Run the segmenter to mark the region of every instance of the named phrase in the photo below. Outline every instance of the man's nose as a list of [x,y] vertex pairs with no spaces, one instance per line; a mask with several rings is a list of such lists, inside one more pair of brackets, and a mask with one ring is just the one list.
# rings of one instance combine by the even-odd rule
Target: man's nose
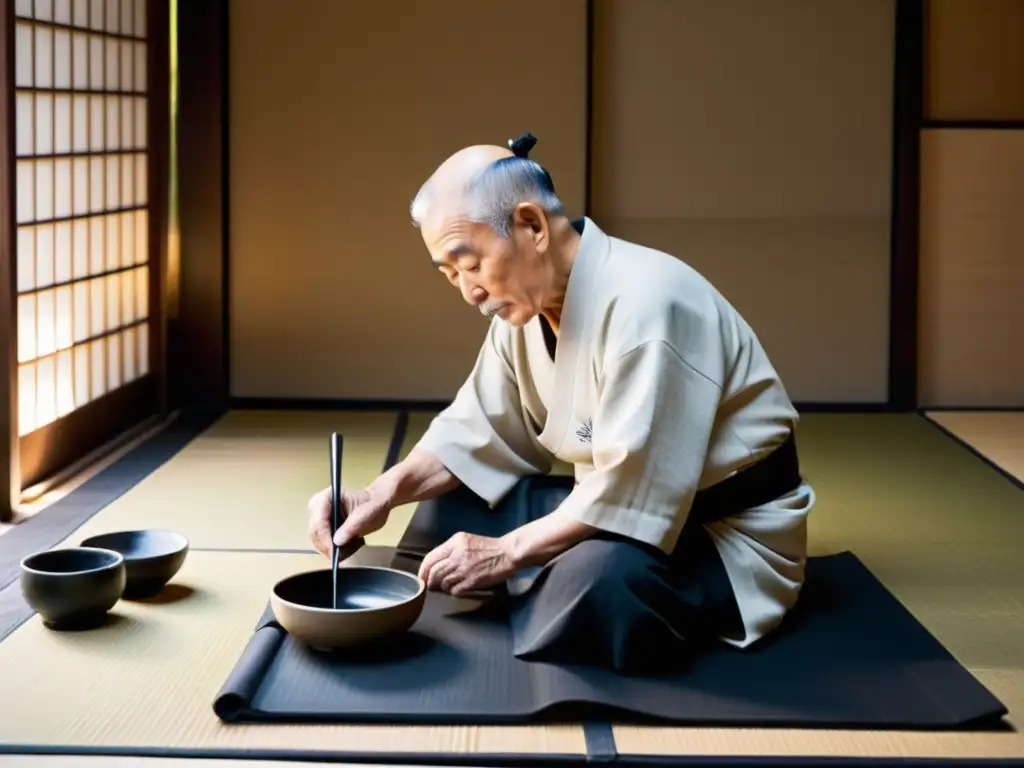
[[459,283],[460,285],[460,290],[466,302],[473,305],[479,304],[486,300],[487,296],[487,292],[460,273]]

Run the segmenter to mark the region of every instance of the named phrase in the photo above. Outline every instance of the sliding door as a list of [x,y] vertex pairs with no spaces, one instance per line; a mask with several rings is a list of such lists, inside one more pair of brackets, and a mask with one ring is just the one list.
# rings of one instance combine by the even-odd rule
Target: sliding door
[[17,315],[17,414],[22,489],[37,483],[158,411],[160,397],[153,366],[157,348],[154,321],[156,227],[152,227],[153,157],[151,150],[152,82],[150,41],[153,9],[161,7],[150,0],[13,0],[14,48],[14,172]]

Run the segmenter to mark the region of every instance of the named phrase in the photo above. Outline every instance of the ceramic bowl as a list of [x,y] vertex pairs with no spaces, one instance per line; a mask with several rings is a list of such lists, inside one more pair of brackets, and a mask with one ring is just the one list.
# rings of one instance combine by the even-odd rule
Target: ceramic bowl
[[280,581],[273,588],[270,602],[276,621],[293,637],[316,650],[331,651],[365,645],[369,642],[408,631],[418,619],[425,603],[426,589],[424,582],[413,574],[389,568],[372,566],[346,566],[338,569],[338,608],[332,608],[332,573],[330,569],[311,571],[295,574]]
[[28,556],[21,561],[20,574],[20,586],[26,602],[40,617],[46,627],[57,630],[89,629],[103,624],[109,611],[122,597],[126,583],[126,570],[124,557],[115,551],[92,546],[49,550]]
[[170,531],[149,529],[106,533],[90,537],[81,542],[83,547],[96,547],[116,551],[123,556],[126,568],[127,581],[124,593],[124,599],[138,599],[151,597],[159,593],[181,568],[189,551],[189,541],[183,535]]

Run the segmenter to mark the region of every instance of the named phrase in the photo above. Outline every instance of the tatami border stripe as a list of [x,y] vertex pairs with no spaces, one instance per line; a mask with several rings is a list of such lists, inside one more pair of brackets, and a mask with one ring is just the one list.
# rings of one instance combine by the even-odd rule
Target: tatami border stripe
[[617,762],[618,753],[612,724],[607,722],[584,722],[582,725],[588,759],[593,762]]
[[[67,756],[107,756],[155,758],[214,759],[241,759],[257,761],[343,762],[353,764],[447,766],[472,766],[476,768],[509,768],[553,765],[566,766],[585,766],[592,763],[587,757],[572,754],[361,752],[293,750],[255,750],[227,748],[95,747],[90,746],[64,747],[41,745],[0,745],[0,754]],[[899,757],[779,756],[620,755],[611,761],[615,766],[673,766],[693,768],[888,768],[895,766],[908,768],[1024,768],[1024,758]]]
[[399,413],[396,422],[390,445],[384,462],[383,471],[387,471],[398,463],[404,441],[407,433],[409,418],[409,411],[403,408]]
[[512,768],[553,765],[566,766],[585,766],[589,762],[583,754],[576,754],[455,753],[375,752],[324,751],[273,749],[275,750],[227,748],[98,747],[87,746],[63,747],[40,745],[0,745],[0,754],[67,756],[94,756],[196,759],[227,759],[265,761],[292,761],[316,763],[333,763],[385,765],[462,766],[469,768]]
[[918,413],[925,421],[949,438],[1011,483],[1016,489],[1024,490],[1024,481],[1002,467],[985,455],[977,448],[972,445],[965,439],[934,419],[927,413],[922,411]]

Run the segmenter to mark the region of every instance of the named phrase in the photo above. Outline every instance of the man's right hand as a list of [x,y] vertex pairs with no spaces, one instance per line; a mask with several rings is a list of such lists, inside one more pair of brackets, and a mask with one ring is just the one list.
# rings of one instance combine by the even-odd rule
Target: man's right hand
[[[342,522],[335,536],[333,544],[341,547],[383,527],[387,521],[391,508],[387,500],[377,497],[367,490],[352,491],[343,489],[340,494]],[[333,548],[331,539],[332,489],[327,487],[314,495],[310,500],[308,506],[310,517],[309,522],[310,534],[314,547],[327,558],[331,557]]]

